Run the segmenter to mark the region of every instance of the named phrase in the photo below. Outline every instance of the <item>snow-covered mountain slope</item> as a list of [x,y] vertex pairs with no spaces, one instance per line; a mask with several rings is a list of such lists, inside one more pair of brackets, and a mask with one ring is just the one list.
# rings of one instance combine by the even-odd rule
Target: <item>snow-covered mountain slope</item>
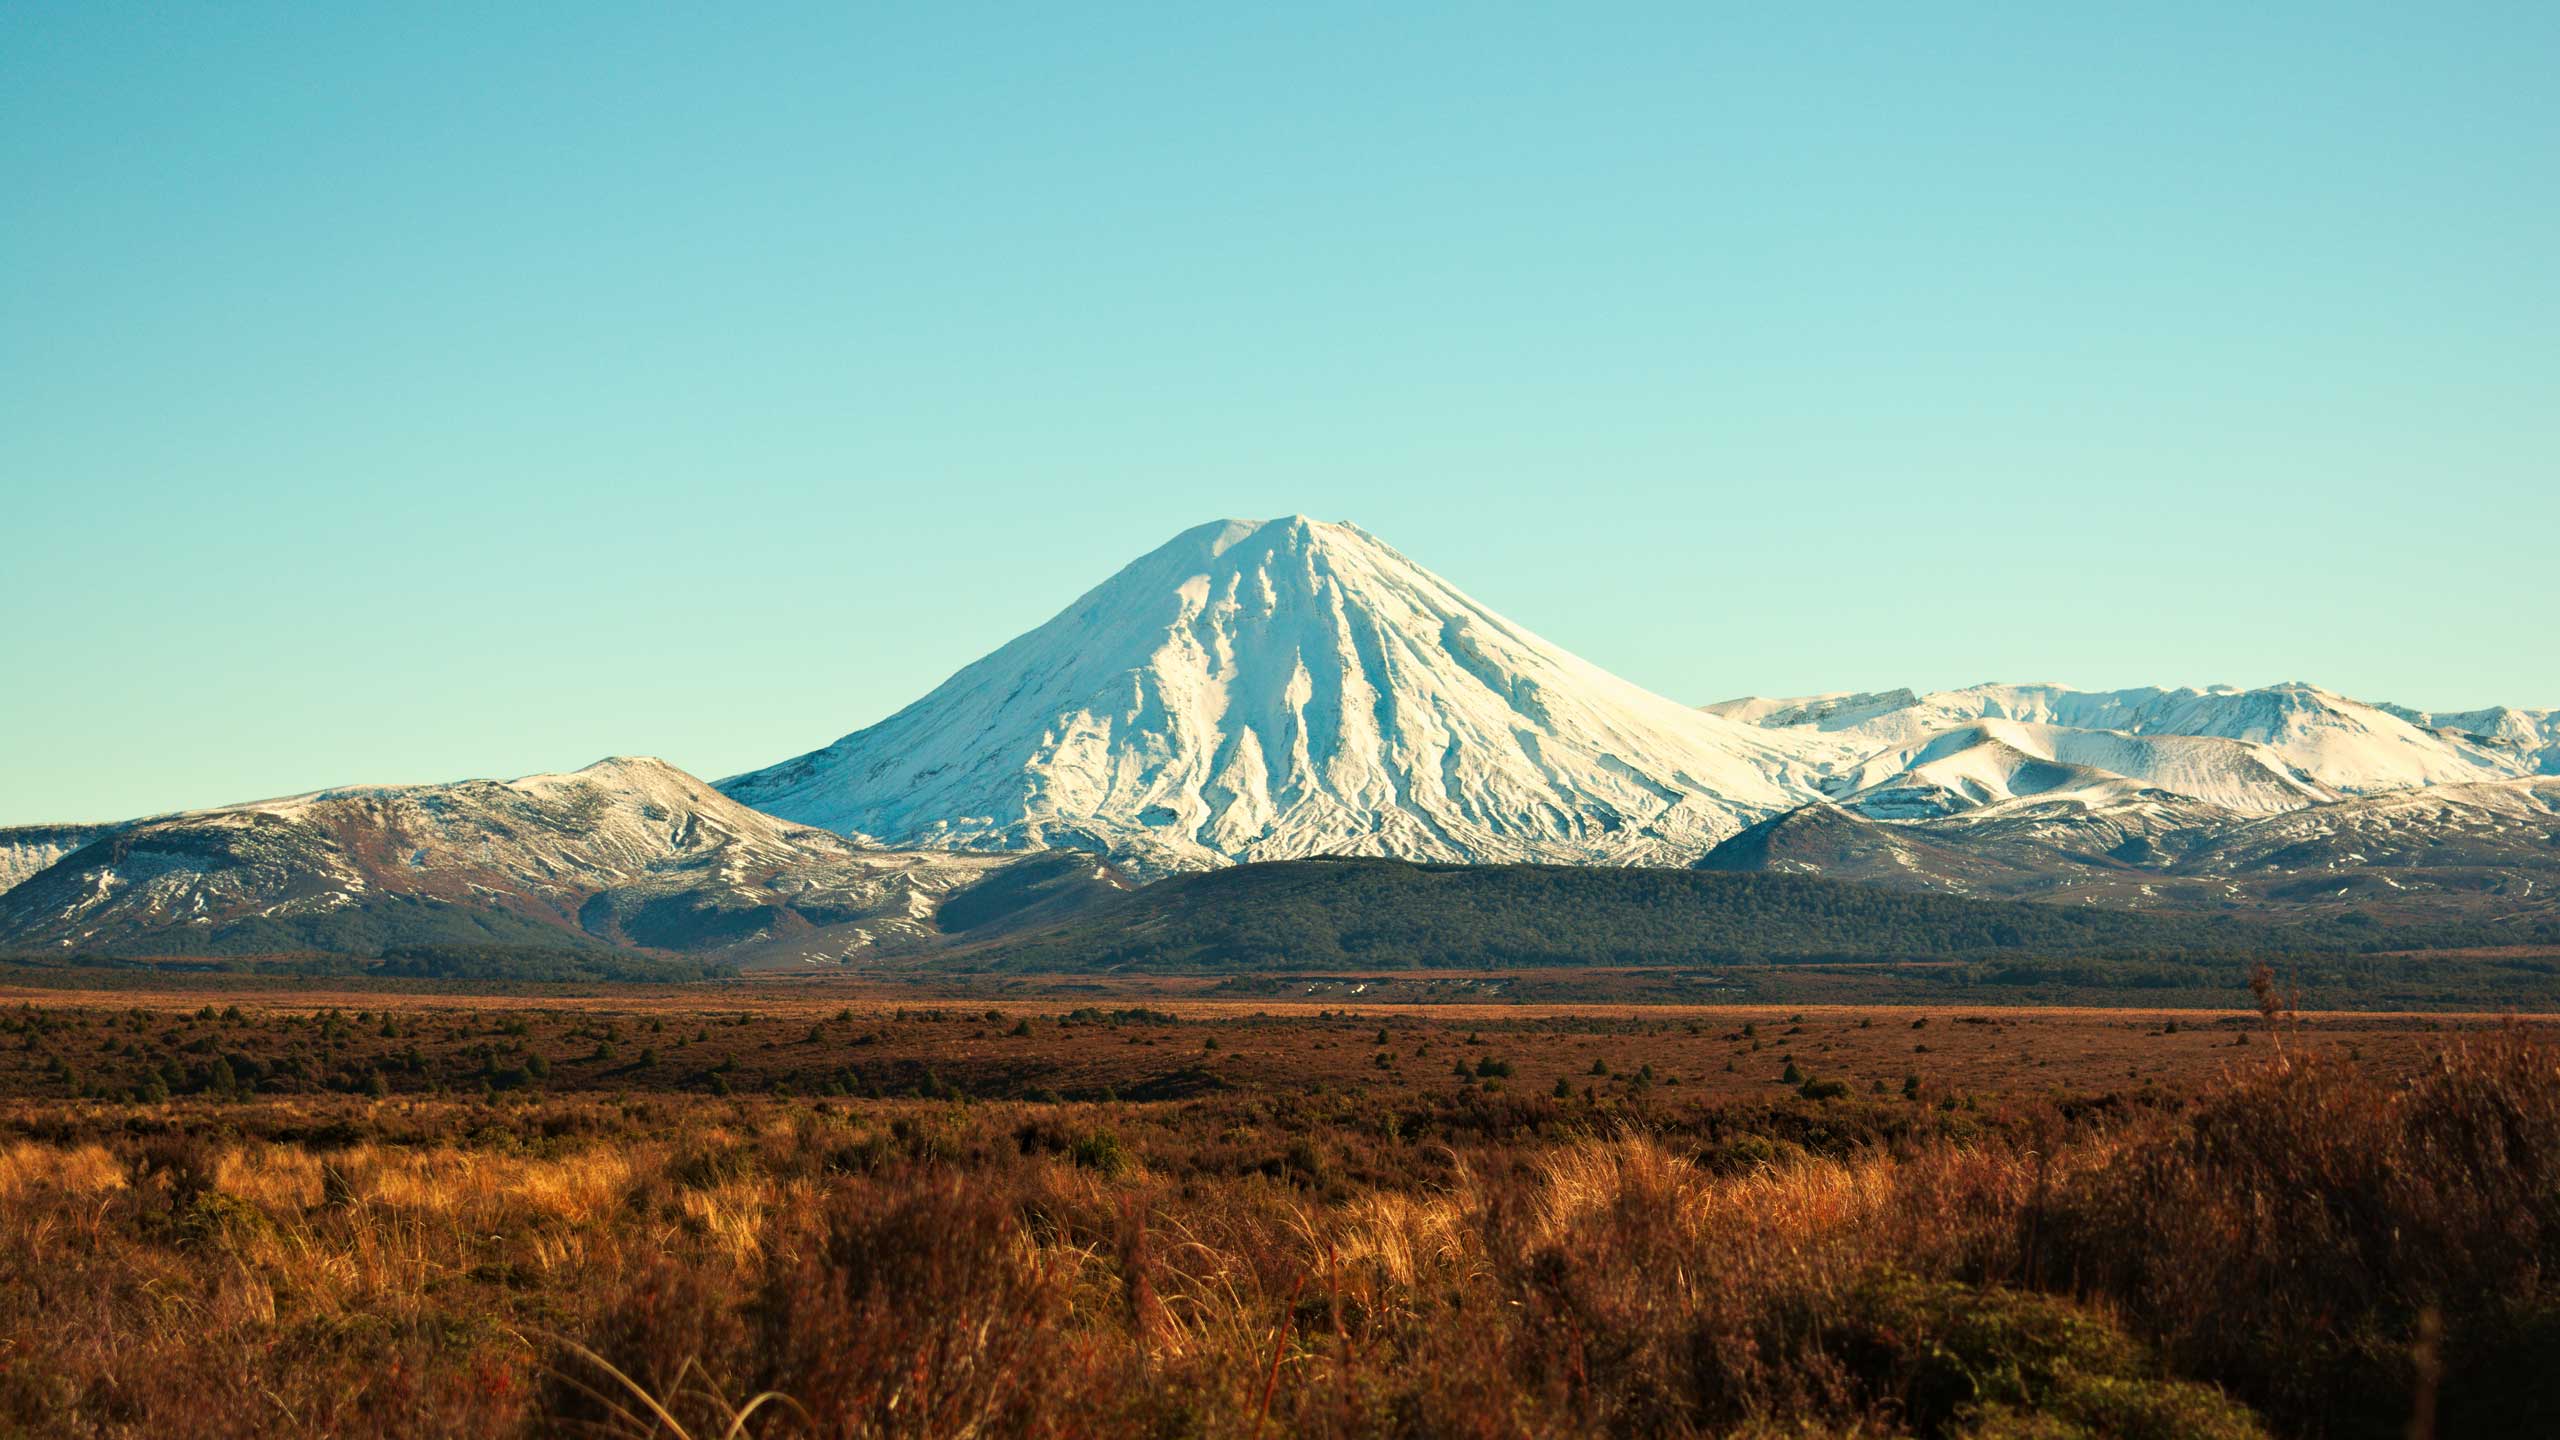
[[1928,818],[2029,797],[2048,803],[2068,800],[2095,810],[2163,791],[2249,814],[2289,810],[2334,799],[2334,795],[2295,777],[2277,754],[2265,746],[2214,737],[2140,734],[2007,720],[1979,720],[1938,732],[1918,743],[1880,750],[1845,772],[1832,786],[1844,804],[1874,819]]
[[2461,712],[2427,712],[2385,703],[2377,707],[2421,729],[2438,733],[2447,739],[2507,758],[2527,774],[2560,775],[2560,711],[2523,709],[2502,706]]
[[793,820],[896,844],[989,848],[1056,846],[1101,850],[1150,871],[1330,853],[1464,861],[1686,862],[1754,818],[1802,801],[1842,745],[1701,713],[1621,680],[1521,629],[1356,526],[1291,519],[1218,522],[1185,532],[894,716],[804,756],[720,783],[732,798]]
[[117,827],[107,825],[29,825],[0,827],[0,894]]
[[[1707,708],[1789,733],[1820,735],[1877,752],[1919,749],[1946,732],[1987,720],[2136,736],[2178,736],[2227,740],[2260,748],[2307,787],[2342,795],[2523,776],[2560,766],[2560,753],[2550,749],[2548,716],[2535,712],[2480,712],[2446,719],[2508,725],[2520,732],[2512,744],[2487,744],[2456,728],[2429,728],[2422,714],[2356,701],[2304,683],[2253,689],[2132,689],[2091,693],[2051,684],[1989,684],[1893,702],[1908,692],[1789,701],[1743,700]],[[2193,774],[2193,783],[2207,787],[2221,783],[2224,766],[2218,761]],[[2136,773],[2130,777],[2177,789],[2177,782]],[[2211,799],[2208,789],[2181,791]]]
[[349,788],[132,822],[69,853],[0,897],[0,946],[212,954],[311,949],[365,954],[408,943],[570,943],[586,941],[680,953],[781,945],[824,957],[930,940],[942,898],[987,878],[1003,864],[987,857],[882,851],[750,810],[660,760],[615,758],[573,773],[438,785]]

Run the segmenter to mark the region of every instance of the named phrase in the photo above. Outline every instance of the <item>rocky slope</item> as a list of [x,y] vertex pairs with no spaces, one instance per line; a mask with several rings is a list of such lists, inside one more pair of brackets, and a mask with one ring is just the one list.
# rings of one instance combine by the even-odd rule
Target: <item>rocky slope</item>
[[1771,818],[1723,843],[1698,863],[1705,869],[1818,875],[1980,897],[2035,899],[2147,909],[2276,912],[2353,908],[2379,920],[2546,919],[2560,912],[2560,779],[2535,777],[2384,792],[2267,815],[2245,816],[2159,792],[2113,805],[2014,803],[1920,821],[1880,822],[1823,801]]

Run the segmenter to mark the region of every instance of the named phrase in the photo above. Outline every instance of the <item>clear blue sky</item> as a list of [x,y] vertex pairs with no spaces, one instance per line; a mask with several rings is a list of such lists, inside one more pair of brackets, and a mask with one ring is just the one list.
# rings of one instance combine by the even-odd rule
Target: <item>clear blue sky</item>
[[1639,6],[131,5],[83,2],[0,7],[0,821],[107,818],[342,783],[513,774],[645,751],[713,777],[801,751],[882,716],[1180,528],[1222,515],[1353,518],[1536,631],[1677,698],[2036,678],[2092,685],[2303,680],[2420,705],[2560,704],[2560,5],[2350,4]]

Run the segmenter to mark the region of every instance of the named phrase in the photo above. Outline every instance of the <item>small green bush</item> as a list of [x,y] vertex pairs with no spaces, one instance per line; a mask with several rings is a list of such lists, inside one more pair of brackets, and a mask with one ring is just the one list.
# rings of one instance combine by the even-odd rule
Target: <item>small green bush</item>
[[2265,1440],[2267,1432],[2250,1411],[2208,1386],[2167,1379],[2150,1350],[2108,1319],[2060,1298],[1885,1272],[1853,1292],[1825,1342],[1878,1400],[1890,1400],[1911,1427],[1924,1435],[1960,1436],[1967,1440]]
[[1071,1159],[1078,1167],[1093,1170],[1107,1177],[1119,1176],[1131,1168],[1133,1162],[1119,1136],[1111,1130],[1103,1129],[1090,1132],[1076,1139],[1070,1150]]

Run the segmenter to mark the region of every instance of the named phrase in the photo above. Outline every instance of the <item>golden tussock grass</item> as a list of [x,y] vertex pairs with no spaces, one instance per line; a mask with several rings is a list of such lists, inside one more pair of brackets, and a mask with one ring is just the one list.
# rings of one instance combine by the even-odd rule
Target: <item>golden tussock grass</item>
[[2407,1082],[2292,1053],[2170,1103],[2020,1101],[1995,1112],[1814,1100],[1591,1119],[1589,1106],[1495,1094],[1394,1111],[1339,1097],[1241,1095],[1144,1105],[739,1100],[688,1107],[602,1100],[64,1109],[0,1150],[0,1424],[39,1434],[1034,1436],[1095,1434],[2217,1436],[2397,1434],[2427,1393],[2441,1395],[2446,1433],[2485,1433],[2545,1402],[2560,1334],[2560,1288],[2541,1277],[2560,1244],[2560,1061],[2516,1032],[2462,1040]]

